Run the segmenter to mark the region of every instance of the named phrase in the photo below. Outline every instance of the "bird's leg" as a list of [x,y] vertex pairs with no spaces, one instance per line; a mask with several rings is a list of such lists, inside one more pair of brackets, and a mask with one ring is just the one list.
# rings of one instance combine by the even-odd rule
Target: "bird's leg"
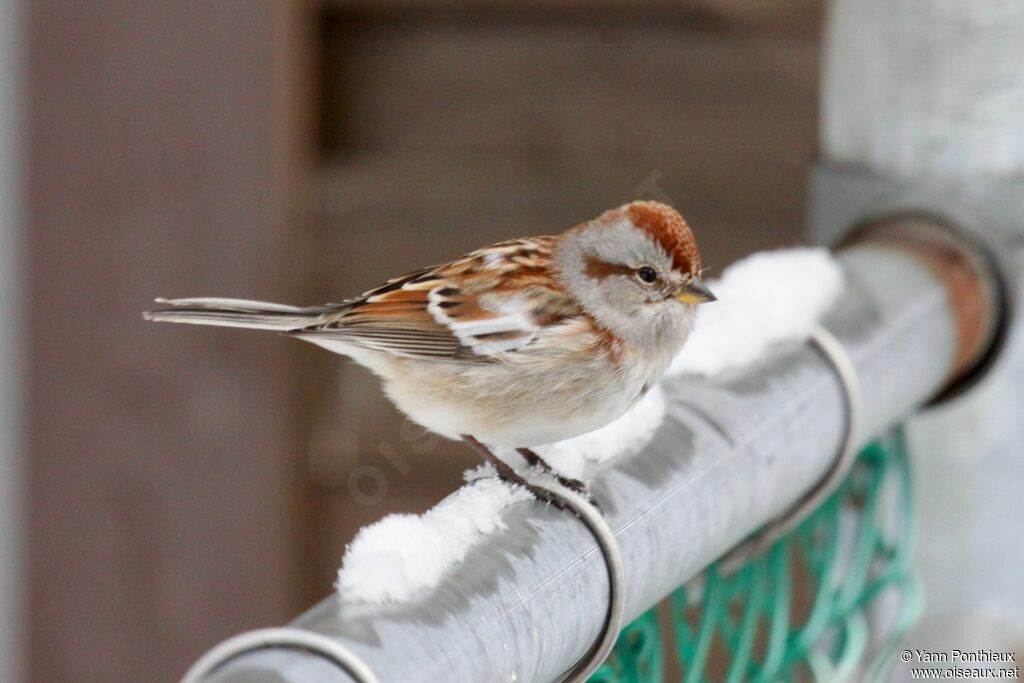
[[531,467],[536,467],[545,473],[555,478],[561,484],[586,498],[593,503],[588,489],[585,483],[579,480],[564,476],[555,471],[541,456],[534,451],[528,448],[516,448],[517,452],[524,458]]
[[485,462],[489,463],[495,467],[500,478],[508,482],[526,487],[528,484],[525,479],[518,474],[512,467],[499,458],[486,446],[474,437],[467,435],[462,435],[462,439],[481,455]]
[[462,439],[482,456],[485,462],[490,463],[496,468],[499,478],[511,484],[523,486],[541,501],[549,503],[559,509],[566,509],[566,505],[547,491],[531,484],[506,463],[494,454],[489,448],[474,437],[463,434]]

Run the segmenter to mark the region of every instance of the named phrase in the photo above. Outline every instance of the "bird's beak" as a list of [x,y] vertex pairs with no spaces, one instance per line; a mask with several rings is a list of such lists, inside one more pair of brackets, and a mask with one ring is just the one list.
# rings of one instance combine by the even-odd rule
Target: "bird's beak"
[[706,287],[700,279],[696,278],[683,285],[676,294],[675,298],[682,303],[693,305],[717,301],[717,297]]

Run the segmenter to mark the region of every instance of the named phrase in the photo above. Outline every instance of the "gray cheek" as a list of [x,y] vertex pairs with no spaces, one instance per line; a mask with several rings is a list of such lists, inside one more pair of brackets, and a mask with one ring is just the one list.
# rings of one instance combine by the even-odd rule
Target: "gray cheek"
[[665,298],[660,289],[655,287],[648,288],[634,285],[633,289],[635,296],[633,300],[636,307],[644,309],[649,309],[654,305],[664,302]]
[[668,301],[671,297],[672,288],[663,283],[656,286],[645,288],[642,294],[643,300],[647,303],[662,303]]
[[606,279],[603,284],[606,299],[612,304],[621,308],[626,308],[643,300],[642,293],[629,277],[622,275],[615,275]]

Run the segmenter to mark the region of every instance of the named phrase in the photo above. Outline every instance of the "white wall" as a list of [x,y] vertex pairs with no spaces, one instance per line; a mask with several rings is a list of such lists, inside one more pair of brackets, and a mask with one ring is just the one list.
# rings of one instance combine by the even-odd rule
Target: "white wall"
[[22,592],[21,483],[21,373],[23,369],[20,350],[21,336],[24,327],[21,323],[22,277],[22,246],[20,238],[20,174],[21,114],[19,10],[18,0],[0,0],[0,681],[13,682],[21,680],[20,660]]
[[821,103],[820,144],[830,160],[863,165],[897,177],[931,176],[966,180],[981,177],[1017,176],[1024,164],[1024,130],[1020,114],[1024,107],[1024,4],[1014,0],[833,0],[829,5],[824,82]]
[[[948,190],[1009,184],[1018,198],[1024,172],[1024,6],[1019,0],[834,0],[830,3],[821,125],[822,150],[830,161],[856,165],[904,182],[931,183]],[[920,624],[901,647],[946,652],[954,648],[1024,651],[1024,498],[1021,494],[1024,470],[1024,319],[1021,313],[1001,362],[984,382],[969,393],[910,422],[919,512],[918,572],[925,588],[926,609]],[[968,207],[971,214],[986,214],[986,227],[997,225],[1024,235],[1024,217],[997,204],[990,207]],[[896,680],[906,680],[910,667],[893,666]],[[1013,254],[1020,267],[1024,253]]]

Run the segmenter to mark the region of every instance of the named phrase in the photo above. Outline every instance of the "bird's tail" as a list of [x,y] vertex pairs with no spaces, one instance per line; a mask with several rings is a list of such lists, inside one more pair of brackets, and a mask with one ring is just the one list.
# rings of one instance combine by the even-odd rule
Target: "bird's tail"
[[145,319],[153,321],[285,331],[299,329],[316,324],[324,313],[328,312],[329,307],[318,307],[304,308],[260,301],[224,298],[195,298],[171,299],[157,298],[156,302],[167,307],[142,313]]

